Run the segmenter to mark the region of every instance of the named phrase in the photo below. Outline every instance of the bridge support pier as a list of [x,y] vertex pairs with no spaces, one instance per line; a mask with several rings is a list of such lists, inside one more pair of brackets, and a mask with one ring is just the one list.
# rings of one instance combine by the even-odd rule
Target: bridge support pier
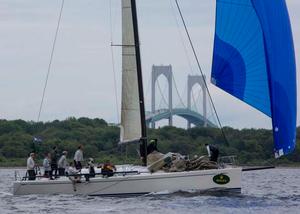
[[[188,79],[187,88],[188,86],[187,93],[188,93],[187,96],[188,109],[192,110],[191,109],[191,96],[192,90],[194,86],[194,85],[199,84],[202,89],[203,99],[203,109],[204,123],[204,127],[207,127],[207,106],[206,101],[207,103],[206,94],[207,93],[206,90],[205,84],[204,82],[205,76],[195,75],[188,75]],[[189,122],[187,122],[187,127],[188,129],[191,128],[191,123]]]
[[[168,108],[170,112],[169,122],[169,126],[172,126],[173,124],[172,109],[173,108],[172,103],[172,67],[171,65],[165,66],[157,66],[153,65],[152,68],[152,96],[151,101],[152,99],[151,110],[153,114],[154,114],[156,110],[155,107],[155,94],[156,96],[155,84],[157,80],[160,75],[164,75],[166,78],[168,82]],[[151,122],[151,128],[155,128],[155,122]]]

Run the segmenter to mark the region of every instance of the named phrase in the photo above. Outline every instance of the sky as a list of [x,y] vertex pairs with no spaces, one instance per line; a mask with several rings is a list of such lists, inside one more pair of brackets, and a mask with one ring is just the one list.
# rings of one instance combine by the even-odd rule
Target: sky
[[[79,117],[102,118],[111,123],[119,123],[121,83],[121,47],[111,47],[111,43],[116,44],[121,44],[121,31],[120,0],[65,0],[60,29],[58,35],[40,120],[49,121],[57,119],[64,119],[71,116]],[[46,76],[60,8],[62,0],[0,0],[0,118],[9,120],[16,119],[23,119],[29,121],[36,121],[38,114]],[[145,96],[147,110],[150,110],[150,78],[152,65],[172,65],[175,82],[184,102],[186,101],[186,83],[188,74],[200,74],[198,70],[177,12],[175,8],[174,0],[137,0]],[[179,0],[192,39],[202,68],[208,80],[210,75],[214,34],[215,6],[215,0]],[[221,121],[223,125],[239,128],[271,128],[271,120],[266,116],[210,84],[209,88]],[[293,30],[297,64],[300,68],[300,0],[287,0]],[[175,124],[182,127],[185,122],[181,119],[176,118]],[[164,91],[166,80],[160,77],[159,81]],[[174,107],[180,102],[178,98],[174,92]]]

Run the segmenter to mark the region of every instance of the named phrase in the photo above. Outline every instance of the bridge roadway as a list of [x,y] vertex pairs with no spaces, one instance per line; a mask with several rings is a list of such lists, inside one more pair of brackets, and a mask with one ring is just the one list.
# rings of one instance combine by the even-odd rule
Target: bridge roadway
[[[189,122],[195,125],[195,126],[202,127],[204,126],[204,122],[205,120],[204,116],[200,114],[195,111],[191,110],[187,108],[175,108],[173,109],[172,110],[172,115],[175,116],[173,115],[179,116],[183,118]],[[155,113],[150,112],[146,112],[146,120],[147,126],[149,126],[151,122],[155,122],[159,121],[163,119],[168,119],[171,115],[171,111],[170,113],[169,109],[160,109],[156,111],[155,112]],[[207,122],[207,126],[210,127],[216,127],[216,125],[210,121],[208,119]]]

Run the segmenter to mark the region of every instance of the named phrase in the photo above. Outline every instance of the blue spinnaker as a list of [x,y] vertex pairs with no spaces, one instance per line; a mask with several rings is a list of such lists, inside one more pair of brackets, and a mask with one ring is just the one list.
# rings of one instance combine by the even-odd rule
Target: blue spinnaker
[[295,55],[291,28],[288,11],[285,0],[217,0],[215,38],[211,81],[215,85],[246,103],[247,103],[272,118],[274,142],[274,151],[276,157],[292,152],[295,148],[296,136],[296,113],[297,115],[296,74]]

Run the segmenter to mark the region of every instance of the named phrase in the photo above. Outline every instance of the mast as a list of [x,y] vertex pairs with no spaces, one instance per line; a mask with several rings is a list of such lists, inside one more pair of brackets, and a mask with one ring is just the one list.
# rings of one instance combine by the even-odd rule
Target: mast
[[140,149],[140,157],[141,155],[143,161],[143,165],[146,166],[147,164],[147,133],[145,117],[145,110],[144,97],[143,86],[142,69],[140,53],[140,45],[139,41],[138,24],[137,15],[136,2],[135,0],[131,0],[132,16],[133,23],[134,37],[134,42],[136,54],[137,73],[138,81],[139,102],[140,108],[141,128],[141,135],[140,144],[141,142]]

